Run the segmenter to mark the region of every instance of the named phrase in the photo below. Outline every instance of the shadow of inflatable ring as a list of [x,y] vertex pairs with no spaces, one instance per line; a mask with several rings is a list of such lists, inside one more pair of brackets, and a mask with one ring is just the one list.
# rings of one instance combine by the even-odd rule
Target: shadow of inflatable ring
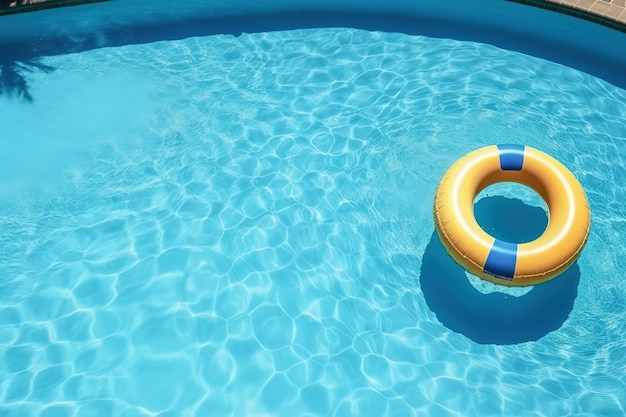
[[[420,275],[421,287],[427,304],[443,325],[453,331],[460,333],[480,344],[513,344],[536,340],[561,327],[568,317],[573,307],[580,278],[580,269],[576,263],[558,277],[536,286],[528,293],[519,297],[497,292],[488,294],[481,293],[471,285],[464,270],[449,256],[434,230],[423,257]],[[476,202],[476,216],[482,227],[499,229],[499,233],[518,239],[532,239],[534,235],[540,234],[547,223],[547,216],[541,208],[527,206],[520,200],[501,197],[488,197]],[[523,218],[523,222],[501,222],[503,216]]]

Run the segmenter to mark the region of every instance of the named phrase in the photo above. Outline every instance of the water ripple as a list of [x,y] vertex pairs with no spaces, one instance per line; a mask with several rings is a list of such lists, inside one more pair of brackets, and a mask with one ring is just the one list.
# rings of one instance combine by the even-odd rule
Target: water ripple
[[[19,182],[19,191],[0,201],[0,400],[0,414],[10,416],[118,416],[299,415],[304,416],[621,415],[626,407],[624,270],[625,188],[626,92],[580,72],[542,60],[480,44],[349,29],[321,29],[198,38],[103,49],[43,59],[56,72],[27,74],[38,100],[28,106],[0,99],[0,112],[13,121],[37,113],[43,121],[24,130],[2,125],[0,135],[27,144],[40,137],[50,141],[54,159],[38,166],[36,180]],[[589,243],[576,265],[579,277],[570,308],[538,338],[502,345],[478,343],[429,305],[433,292],[420,275],[432,247],[432,200],[439,178],[456,159],[479,146],[503,142],[523,143],[548,151],[574,172],[587,191],[594,220]],[[533,289],[507,304],[532,309]],[[428,279],[446,280],[447,257]],[[33,147],[33,158],[45,157],[46,148]],[[488,294],[475,293],[470,300],[487,300]],[[23,168],[9,173],[19,180]],[[536,326],[524,333],[538,335]]]

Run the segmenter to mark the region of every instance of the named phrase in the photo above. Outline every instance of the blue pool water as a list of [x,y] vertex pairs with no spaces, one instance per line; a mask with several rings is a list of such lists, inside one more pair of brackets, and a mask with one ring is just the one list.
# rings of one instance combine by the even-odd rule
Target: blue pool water
[[[7,416],[474,416],[619,416],[626,410],[626,332],[625,189],[626,91],[568,67],[478,43],[350,29],[331,28],[202,37],[105,48],[42,58],[24,76],[32,102],[7,93],[0,96],[1,125],[0,192],[0,415]],[[531,289],[503,291],[467,276],[445,253],[435,234],[431,206],[438,181],[453,161],[477,147],[500,142],[524,143],[554,155],[576,175],[587,192],[593,217],[589,242],[577,263],[561,277]],[[484,227],[520,242],[545,227],[547,215],[531,191],[507,185],[484,192],[475,212]]]

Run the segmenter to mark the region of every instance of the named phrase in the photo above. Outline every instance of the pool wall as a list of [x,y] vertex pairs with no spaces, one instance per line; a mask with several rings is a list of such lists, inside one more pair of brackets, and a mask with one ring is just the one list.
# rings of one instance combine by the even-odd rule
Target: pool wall
[[419,0],[270,0],[263,2],[248,0],[232,0],[228,2],[212,0],[190,0],[172,5],[172,1],[115,0],[106,2],[17,14],[0,17],[0,59],[19,59],[25,55],[42,56],[103,47],[212,34],[252,32],[312,27],[342,26],[481,42],[551,60],[594,75],[622,88],[626,88],[626,33],[578,18],[506,0],[447,0],[443,2]]

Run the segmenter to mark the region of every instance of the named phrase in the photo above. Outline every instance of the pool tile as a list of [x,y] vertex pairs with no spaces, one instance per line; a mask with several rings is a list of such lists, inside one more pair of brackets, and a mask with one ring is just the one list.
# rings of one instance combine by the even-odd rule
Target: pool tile
[[611,3],[603,0],[599,0],[595,2],[594,3],[590,9],[591,12],[604,16],[609,7],[610,7]]
[[620,14],[624,11],[624,7],[623,6],[619,6],[615,4],[611,3],[612,4],[609,4],[607,9],[604,14],[604,16],[618,20]]
[[576,5],[577,8],[584,10],[589,11],[596,1],[597,0],[579,0]]

